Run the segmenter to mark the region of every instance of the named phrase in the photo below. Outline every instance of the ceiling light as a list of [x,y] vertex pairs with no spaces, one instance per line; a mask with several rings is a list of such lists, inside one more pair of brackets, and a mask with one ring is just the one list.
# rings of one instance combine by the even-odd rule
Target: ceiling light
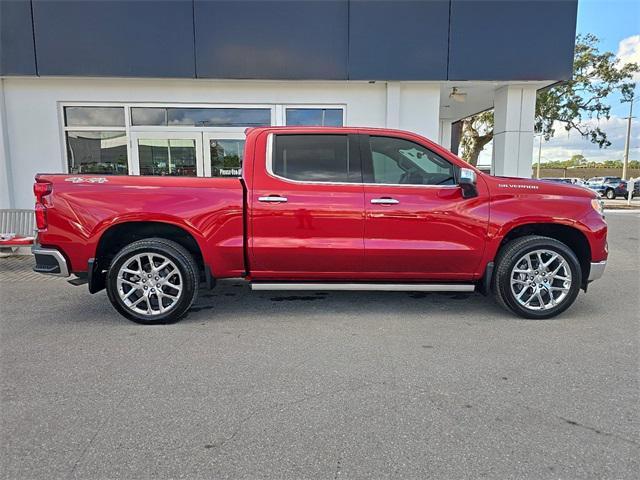
[[450,98],[455,101],[460,103],[465,102],[467,94],[459,91],[457,87],[453,87],[449,97]]

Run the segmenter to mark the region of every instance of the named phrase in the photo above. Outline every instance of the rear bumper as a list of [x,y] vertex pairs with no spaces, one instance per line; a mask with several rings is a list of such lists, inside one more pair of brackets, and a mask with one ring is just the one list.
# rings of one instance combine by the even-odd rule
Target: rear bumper
[[70,274],[68,264],[63,254],[59,251],[55,249],[43,248],[38,245],[34,245],[32,248],[32,252],[34,255],[36,264],[33,270],[39,273],[64,277],[68,277]]
[[591,263],[590,272],[589,276],[588,281],[591,282],[598,279],[602,277],[607,263],[606,261]]

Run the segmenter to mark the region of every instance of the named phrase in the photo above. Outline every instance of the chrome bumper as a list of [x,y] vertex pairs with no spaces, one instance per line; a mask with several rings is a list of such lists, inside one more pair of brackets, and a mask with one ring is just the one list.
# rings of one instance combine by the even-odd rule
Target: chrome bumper
[[591,263],[590,272],[589,276],[588,281],[591,282],[598,279],[602,277],[607,263],[605,260],[601,262]]
[[64,277],[68,277],[70,274],[67,262],[63,254],[59,251],[55,249],[51,249],[43,248],[38,245],[35,245],[31,248],[35,258],[36,264],[33,270],[38,273]]

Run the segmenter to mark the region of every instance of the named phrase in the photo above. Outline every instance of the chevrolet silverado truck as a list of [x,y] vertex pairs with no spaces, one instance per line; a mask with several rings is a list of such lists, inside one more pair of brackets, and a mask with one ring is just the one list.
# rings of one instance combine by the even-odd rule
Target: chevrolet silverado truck
[[38,174],[34,186],[38,235],[33,249],[36,272],[72,277],[71,284],[87,284],[91,294],[105,289],[115,309],[130,320],[145,324],[175,322],[185,315],[202,287],[213,288],[217,279],[243,277],[254,290],[345,290],[477,292],[494,295],[499,304],[525,319],[545,319],[565,311],[575,300],[580,290],[602,275],[607,261],[607,227],[597,194],[583,187],[519,178],[494,177],[481,172],[433,142],[413,133],[386,129],[307,127],[266,127],[247,130],[241,177],[227,178]]

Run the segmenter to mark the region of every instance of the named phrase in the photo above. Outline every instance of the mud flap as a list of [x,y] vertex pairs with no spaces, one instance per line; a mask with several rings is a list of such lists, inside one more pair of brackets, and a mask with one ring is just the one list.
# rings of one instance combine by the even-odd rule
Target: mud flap
[[98,261],[94,258],[90,258],[88,262],[88,289],[91,294],[97,293],[105,288],[106,276],[106,272],[103,272],[99,265]]

